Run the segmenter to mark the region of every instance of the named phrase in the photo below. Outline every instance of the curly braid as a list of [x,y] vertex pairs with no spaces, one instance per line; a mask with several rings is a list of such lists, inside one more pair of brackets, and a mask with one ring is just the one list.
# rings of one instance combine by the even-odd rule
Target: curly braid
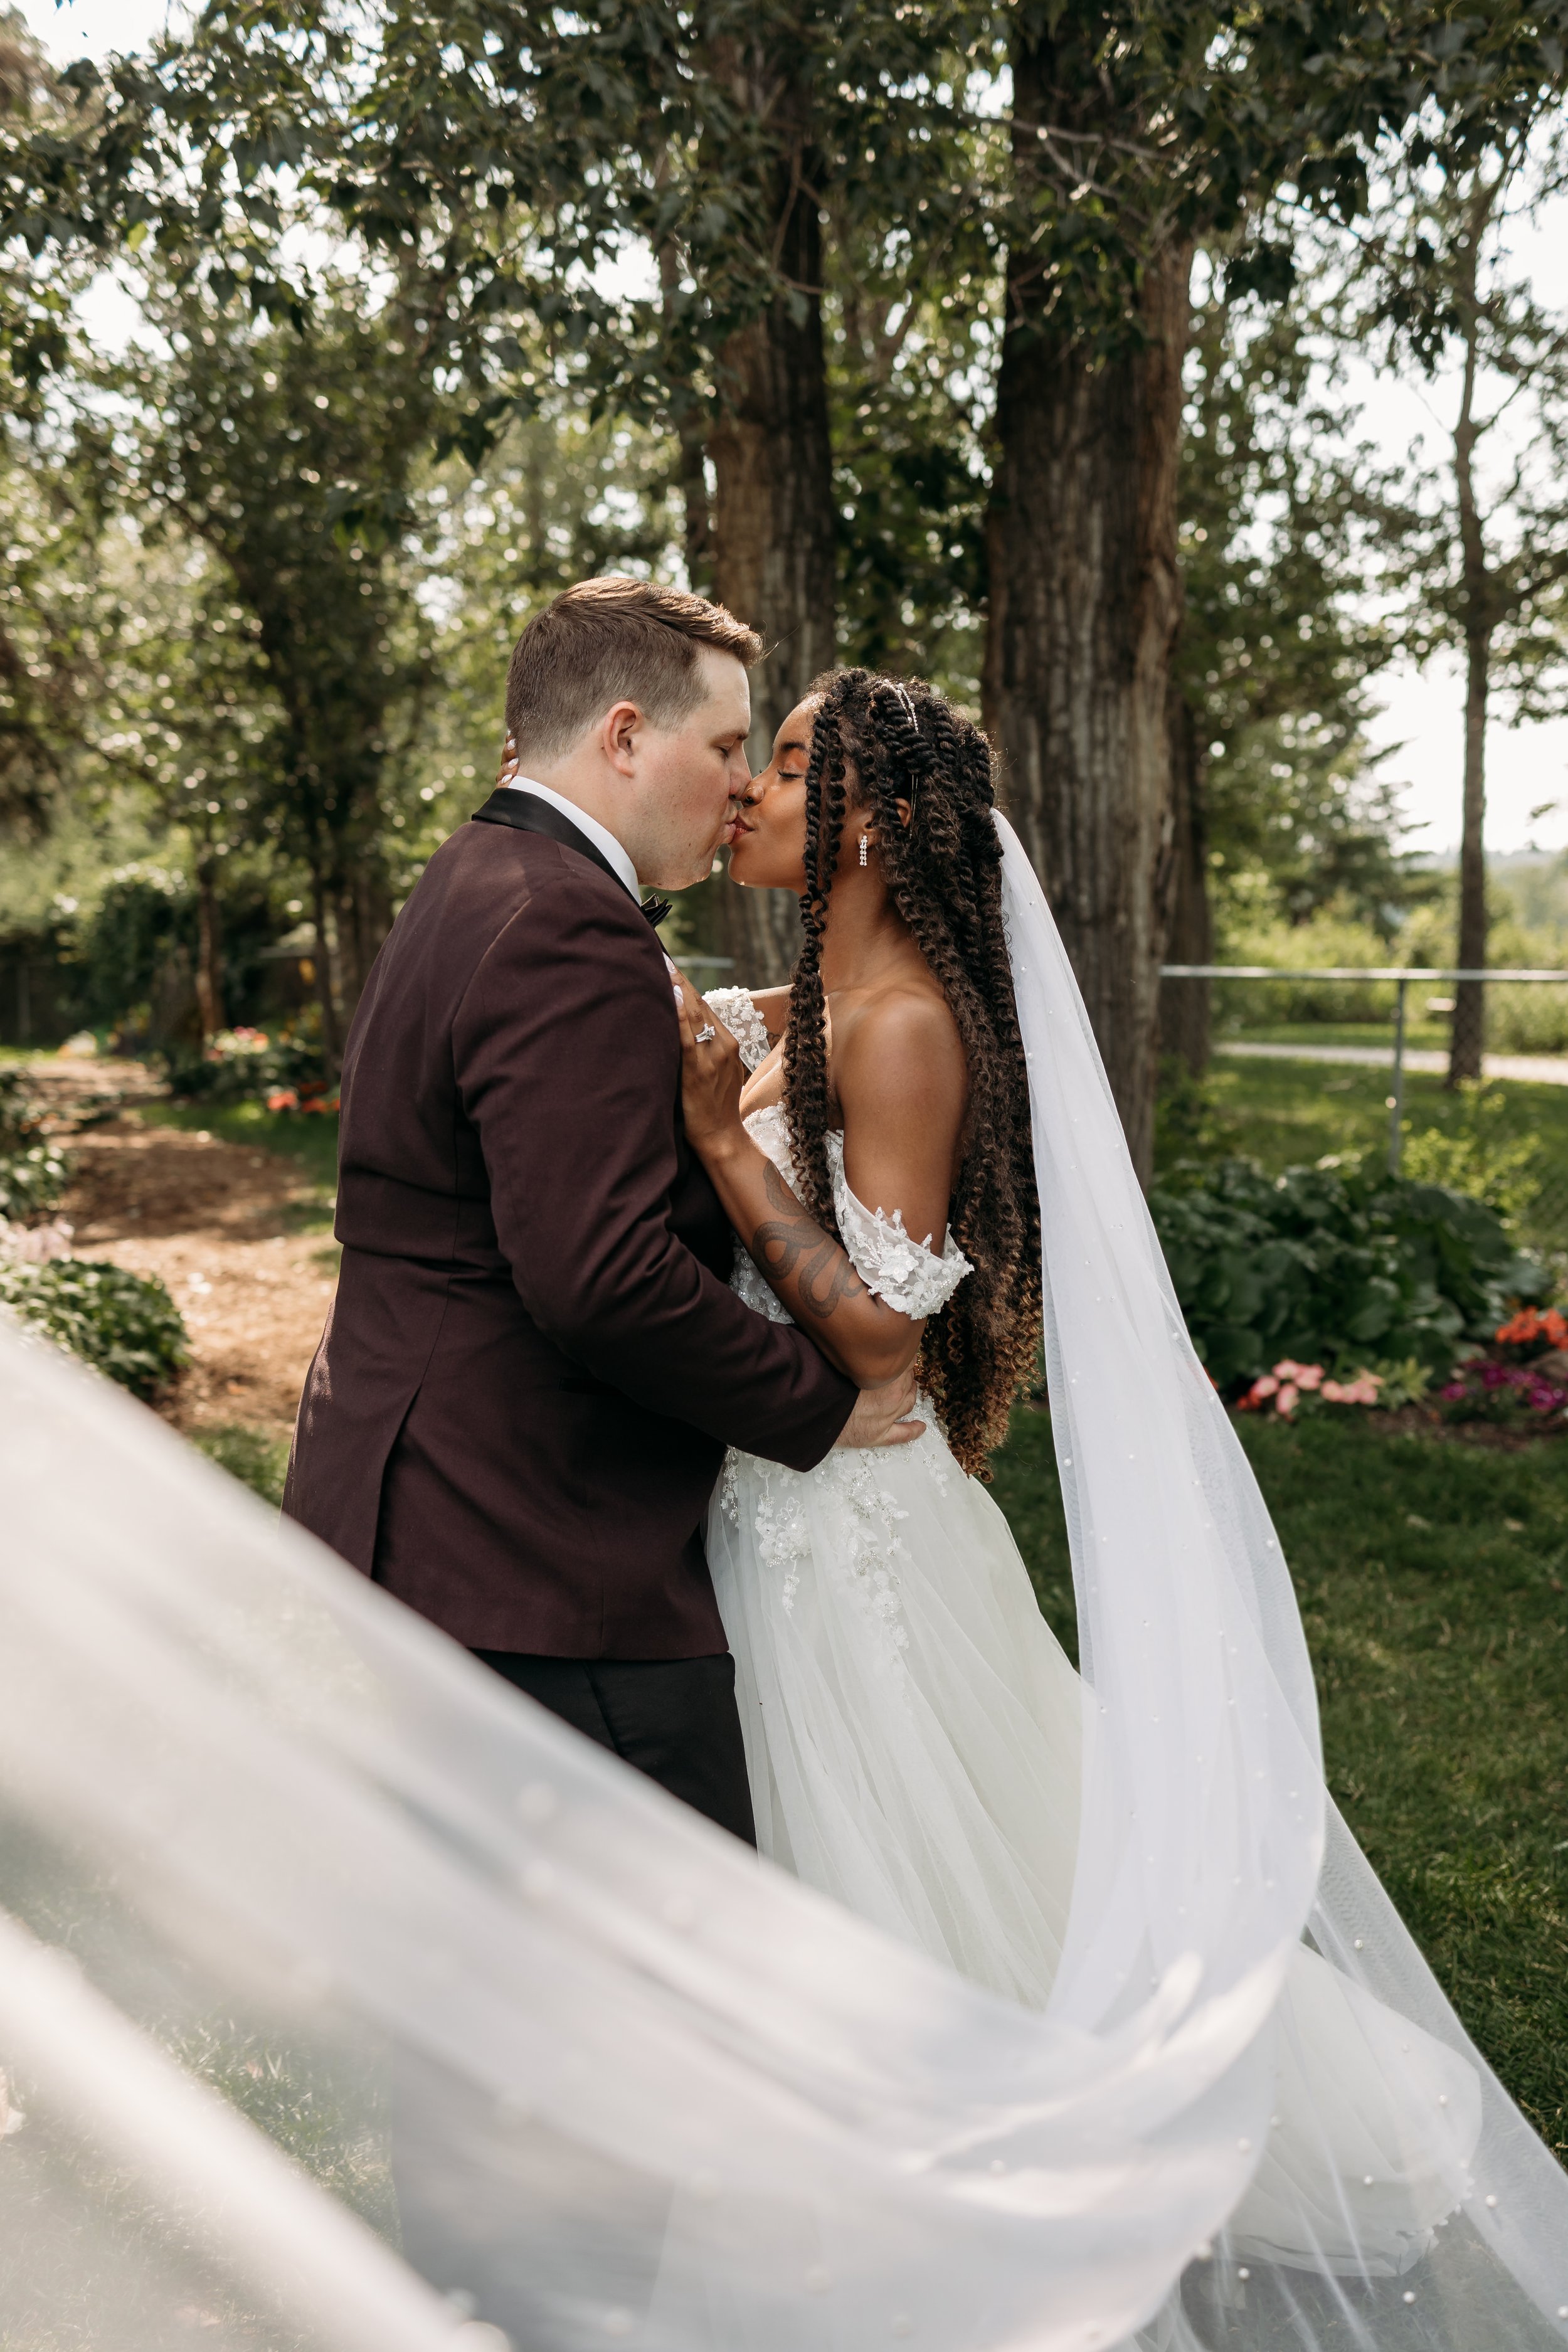
[[[966,1059],[970,1090],[962,1162],[949,1213],[950,1229],[975,1269],[923,1331],[921,1375],[959,1462],[972,1474],[984,1475],[987,1456],[1005,1437],[1010,1404],[1033,1371],[1041,1328],[1040,1251],[1027,1085],[1001,909],[1001,845],[993,819],[994,792],[990,747],[977,729],[932,689],[855,669],[823,675],[807,692],[819,699],[806,780],[805,942],[795,967],[784,1056],[784,1100],[799,1186],[810,1213],[831,1233],[838,1234],[826,1147],[829,1105],[822,946],[854,771],[859,795],[879,826],[879,852],[890,897],[952,1009]],[[900,823],[899,800],[913,806],[909,825]]]

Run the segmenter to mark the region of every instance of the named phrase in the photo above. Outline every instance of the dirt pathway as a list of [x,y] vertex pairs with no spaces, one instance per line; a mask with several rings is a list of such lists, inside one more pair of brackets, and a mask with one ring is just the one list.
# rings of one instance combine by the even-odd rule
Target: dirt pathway
[[157,1095],[154,1078],[137,1065],[44,1062],[29,1067],[29,1087],[59,1110],[61,1139],[76,1159],[74,1179],[59,1213],[74,1226],[73,1253],[107,1260],[164,1281],[189,1329],[193,1360],[163,1411],[186,1432],[234,1422],[287,1437],[334,1285],[336,1258],[326,1204],[304,1171],[275,1152],[156,1125],[137,1107]]

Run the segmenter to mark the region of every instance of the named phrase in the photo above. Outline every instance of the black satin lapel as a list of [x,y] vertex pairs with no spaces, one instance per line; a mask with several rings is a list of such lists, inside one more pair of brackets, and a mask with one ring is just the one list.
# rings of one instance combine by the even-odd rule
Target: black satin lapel
[[[500,787],[480,810],[474,812],[469,821],[500,824],[551,838],[584,856],[625,889],[625,882],[601,851],[570,820],[550,803],[514,787]],[[634,899],[651,924],[659,924],[670,911],[669,900],[653,897],[647,900]]]

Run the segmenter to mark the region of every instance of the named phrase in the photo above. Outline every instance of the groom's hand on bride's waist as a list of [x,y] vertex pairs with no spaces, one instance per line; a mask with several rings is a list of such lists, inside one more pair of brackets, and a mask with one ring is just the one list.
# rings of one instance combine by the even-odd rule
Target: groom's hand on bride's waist
[[924,1433],[925,1422],[913,1416],[917,1386],[915,1370],[912,1367],[891,1381],[861,1391],[849,1417],[836,1443],[838,1448],[863,1449],[909,1444]]

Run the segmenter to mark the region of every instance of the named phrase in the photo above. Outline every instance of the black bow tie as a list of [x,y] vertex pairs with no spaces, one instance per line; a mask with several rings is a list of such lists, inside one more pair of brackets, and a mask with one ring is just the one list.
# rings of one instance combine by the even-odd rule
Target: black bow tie
[[641,910],[650,924],[656,927],[662,923],[671,911],[672,903],[668,898],[655,895],[641,900]]

